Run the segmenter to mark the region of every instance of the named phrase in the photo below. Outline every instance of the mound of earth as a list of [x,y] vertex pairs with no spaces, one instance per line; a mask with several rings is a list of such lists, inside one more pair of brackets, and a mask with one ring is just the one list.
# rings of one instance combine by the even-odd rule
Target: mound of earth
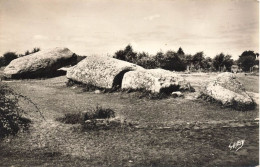
[[73,62],[77,59],[76,55],[67,48],[60,48],[58,47],[53,49],[42,51],[29,55],[15,59],[4,69],[4,76],[8,78],[30,78],[42,76],[46,76],[51,75],[51,74],[56,72],[59,68],[69,65],[73,64]]
[[122,89],[142,89],[150,91],[154,93],[158,93],[162,92],[166,93],[170,93],[174,91],[181,90],[190,90],[191,86],[190,85],[184,78],[173,72],[167,70],[159,69],[150,69],[148,70],[144,70],[132,71],[125,74],[122,83]]
[[111,89],[117,87],[121,87],[122,78],[126,72],[135,70],[139,69],[143,69],[143,68],[137,65],[124,61],[104,56],[88,56],[80,62],[75,66],[67,70],[67,78],[72,80],[78,82],[102,88]]
[[244,86],[237,80],[236,79],[235,75],[231,73],[226,72],[220,74],[214,79],[209,81],[202,87],[201,92],[202,94],[215,100],[222,103],[224,106],[231,107],[238,109],[246,110],[247,109],[251,109],[255,104],[253,100],[248,94],[245,90]]

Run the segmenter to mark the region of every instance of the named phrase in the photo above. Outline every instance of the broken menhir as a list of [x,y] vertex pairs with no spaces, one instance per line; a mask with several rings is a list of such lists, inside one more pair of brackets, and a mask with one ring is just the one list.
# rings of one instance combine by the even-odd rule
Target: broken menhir
[[15,59],[4,69],[4,74],[5,78],[19,79],[20,78],[34,78],[44,76],[50,76],[57,72],[59,68],[73,64],[76,60],[77,56],[67,48],[60,48],[58,47],[53,49],[42,51],[37,52],[26,56]]
[[201,92],[201,97],[210,98],[215,101],[220,102],[223,106],[227,107],[231,107],[240,110],[247,110],[254,109],[255,105],[255,103],[251,97],[249,96],[244,87],[236,78],[234,74],[227,72],[219,74],[215,79],[211,80],[210,80],[202,87]]
[[182,90],[182,91],[187,90],[191,90],[192,88],[189,82],[187,82],[184,78],[177,74],[173,72],[167,70],[159,69],[150,69],[148,70],[143,70],[131,71],[125,74],[125,75],[122,82],[122,89],[131,89],[135,90],[142,89],[150,91],[153,93],[162,93],[171,94],[172,92]]

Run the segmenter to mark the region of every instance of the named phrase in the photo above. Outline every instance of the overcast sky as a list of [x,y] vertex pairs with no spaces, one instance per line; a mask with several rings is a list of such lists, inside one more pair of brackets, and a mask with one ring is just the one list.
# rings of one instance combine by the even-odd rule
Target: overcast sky
[[15,51],[18,53],[24,53],[27,49],[31,50],[34,46],[44,49],[60,46],[67,47],[74,52],[81,55],[100,54],[112,54],[117,50],[122,49],[128,44],[132,44],[135,51],[144,51],[153,54],[158,51],[177,50],[181,46],[185,53],[193,54],[199,51],[203,51],[208,56],[212,57],[221,52],[227,53],[232,55],[235,60],[244,50],[253,50],[258,52],[259,46],[259,14],[258,1],[254,0],[0,0],[0,55],[7,51]]

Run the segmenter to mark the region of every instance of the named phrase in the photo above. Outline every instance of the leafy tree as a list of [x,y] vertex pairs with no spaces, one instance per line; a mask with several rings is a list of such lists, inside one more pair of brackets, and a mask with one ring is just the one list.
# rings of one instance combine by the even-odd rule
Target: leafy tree
[[135,63],[135,62],[137,58],[137,53],[133,51],[133,49],[131,45],[128,45],[125,49],[124,51],[126,56],[126,60],[130,62]]
[[234,63],[233,59],[231,59],[231,55],[224,55],[223,53],[219,53],[221,54],[216,55],[213,60],[213,64],[214,68],[218,71],[222,71],[224,68],[225,67],[227,71],[231,71],[231,67]]
[[259,65],[259,53],[256,53],[255,65]]
[[3,63],[3,66],[7,65],[13,60],[19,57],[18,56],[15,52],[6,52],[3,56],[3,61],[2,59]]
[[159,67],[161,67],[163,63],[164,59],[164,53],[160,51],[159,53],[158,51],[154,58],[155,62],[156,62],[156,66]]
[[239,60],[239,64],[241,67],[243,71],[250,71],[250,68],[254,66],[255,62],[255,58],[251,56],[243,56],[245,57],[240,57]]
[[224,57],[224,61],[223,64],[226,68],[227,71],[231,71],[231,67],[234,63],[233,59],[231,57],[233,56],[229,55],[227,55]]
[[256,58],[258,55],[253,52],[255,51],[250,51],[250,50],[248,51],[244,51],[239,57],[238,62],[241,67],[243,71],[249,71],[251,67],[253,67],[256,62]]
[[177,53],[172,51],[167,51],[165,54],[165,59],[163,59],[161,66],[161,68],[168,70],[175,71],[183,71],[186,69],[186,65],[185,62],[183,62]]
[[137,57],[137,53],[133,51],[132,47],[131,45],[127,45],[125,49],[123,50],[121,50],[117,51],[113,57],[118,59],[134,63],[135,62],[136,62]]
[[23,54],[19,54],[18,57],[21,57],[29,55],[40,51],[41,49],[37,47],[33,48],[31,52],[28,50],[25,51],[24,56]]
[[125,62],[126,58],[125,55],[124,50],[120,50],[118,51],[117,51],[113,57],[120,60],[124,60]]
[[29,50],[27,50],[24,55],[25,56],[30,54]]
[[37,47],[33,48],[34,49],[30,52],[32,53],[30,54],[35,53],[40,51],[40,48]]
[[5,66],[5,62],[4,57],[0,57],[0,67]]
[[140,60],[145,58],[150,57],[148,53],[144,52],[139,53],[137,55],[137,59]]
[[147,69],[153,69],[157,67],[158,67],[154,58],[155,57],[150,56],[148,53],[142,52],[143,53],[138,53],[137,57],[137,61],[136,64],[141,66]]
[[185,54],[182,48],[180,47],[177,52],[178,55],[185,55]]
[[185,57],[185,61],[186,65],[187,65],[191,66],[192,62],[192,55],[186,55]]
[[211,69],[212,65],[212,59],[210,57],[206,57],[206,58],[202,60],[201,65],[202,63],[202,68],[206,70],[207,70]]
[[222,53],[221,53],[217,55],[213,58],[213,64],[214,68],[218,71],[221,71],[222,67],[223,69],[223,64],[225,55]]
[[193,63],[195,69],[197,70],[201,68],[202,68],[203,64],[204,63],[202,63],[205,58],[205,56],[203,52],[198,52],[194,55],[193,55],[192,59],[192,63]]
[[255,51],[248,50],[250,51],[244,51],[241,55],[241,57],[251,56],[255,58],[256,58],[257,55],[253,52]]

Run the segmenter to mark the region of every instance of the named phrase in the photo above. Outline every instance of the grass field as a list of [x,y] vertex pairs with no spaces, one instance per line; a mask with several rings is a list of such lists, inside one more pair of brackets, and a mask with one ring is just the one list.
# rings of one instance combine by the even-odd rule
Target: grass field
[[[33,123],[29,131],[23,133],[19,133],[17,137],[9,137],[0,142],[0,164],[4,166],[98,166],[216,166],[235,166],[239,165],[250,166],[258,164],[259,148],[258,124],[249,123],[259,117],[258,112],[258,105],[255,110],[243,112],[221,107],[195,98],[197,92],[185,94],[185,98],[171,98],[159,100],[139,99],[135,93],[118,92],[114,93],[96,94],[92,92],[83,92],[81,87],[66,87],[66,77],[62,76],[54,78],[46,79],[8,81],[4,82],[13,89],[23,95],[28,97],[37,105],[44,116],[44,121],[32,106],[22,101],[21,104],[25,110],[29,111]],[[81,125],[64,124],[55,120],[69,113],[83,112],[97,105],[113,109],[118,117],[136,125],[132,127],[118,127],[106,130],[82,130]],[[247,90],[258,100],[258,84],[259,80],[257,76],[246,76],[242,74],[237,74],[239,81],[244,84]],[[184,76],[197,91],[201,84],[216,74],[205,74],[185,74]],[[238,140],[245,140],[244,146],[238,151],[230,150],[229,144]]]

